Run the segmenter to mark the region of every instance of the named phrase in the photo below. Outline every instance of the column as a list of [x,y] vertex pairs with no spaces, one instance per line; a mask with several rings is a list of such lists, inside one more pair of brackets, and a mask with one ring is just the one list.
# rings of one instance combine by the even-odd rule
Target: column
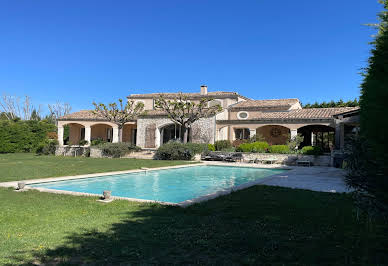
[[256,129],[249,129],[250,133],[250,136],[249,137],[251,138],[256,135]]
[[291,132],[291,139],[295,138],[297,135],[297,129],[291,129],[290,134]]
[[344,143],[343,144],[344,136],[344,126],[342,122],[337,122],[335,126],[335,148],[338,149],[343,149]]
[[64,128],[62,127],[58,127],[58,131],[57,135],[59,146],[63,146],[64,145],[63,138],[64,132]]
[[119,140],[119,132],[118,127],[113,127],[113,130],[112,143],[117,143]]
[[85,126],[85,139],[88,143],[86,144],[89,145],[91,144],[91,127],[89,126]]
[[163,139],[163,130],[159,130],[156,126],[155,133],[155,148],[159,148],[161,144],[161,139]]

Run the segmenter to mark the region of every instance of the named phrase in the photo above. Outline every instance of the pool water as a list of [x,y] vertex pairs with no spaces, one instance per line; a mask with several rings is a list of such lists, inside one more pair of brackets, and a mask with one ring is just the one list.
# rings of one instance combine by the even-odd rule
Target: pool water
[[234,187],[242,184],[286,171],[282,169],[267,169],[244,167],[216,166],[194,166],[178,168],[148,171],[105,176],[70,180],[31,184],[30,187],[35,187],[86,193],[101,194],[105,190],[112,190],[112,196],[116,196],[140,199],[161,201],[164,202],[177,203]]

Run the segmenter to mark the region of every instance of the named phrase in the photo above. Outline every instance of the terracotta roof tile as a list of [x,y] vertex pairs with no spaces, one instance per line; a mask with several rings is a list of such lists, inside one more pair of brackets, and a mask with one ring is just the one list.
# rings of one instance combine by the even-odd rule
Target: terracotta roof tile
[[252,112],[248,115],[250,120],[275,120],[280,119],[278,120],[297,119],[329,119],[333,117],[333,115],[349,111],[356,110],[358,107],[343,107],[339,108],[320,108],[298,109],[287,111],[260,111]]
[[299,100],[297,99],[273,99],[269,100],[254,100],[242,101],[231,106],[230,105],[230,109],[239,109],[250,108],[248,109],[257,108],[263,108],[284,107],[289,107],[299,102]]
[[108,119],[106,119],[101,116],[94,114],[92,110],[83,110],[76,112],[65,115],[59,118],[58,120],[98,120],[106,121]]

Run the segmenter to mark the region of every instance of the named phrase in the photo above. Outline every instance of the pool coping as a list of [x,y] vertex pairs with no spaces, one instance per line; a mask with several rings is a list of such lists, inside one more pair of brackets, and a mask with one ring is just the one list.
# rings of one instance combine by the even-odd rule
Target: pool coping
[[[58,181],[74,180],[106,176],[133,173],[138,173],[148,171],[152,171],[173,169],[200,166],[217,166],[240,167],[244,167],[266,169],[279,169],[292,171],[297,167],[281,165],[264,165],[241,163],[226,164],[221,162],[210,162],[195,163],[181,165],[161,167],[151,168],[146,168],[129,170],[109,172],[88,174],[72,176],[67,176],[46,178],[14,181],[4,182],[0,183],[0,187],[10,187],[17,188],[19,182],[24,182],[26,186],[22,191],[35,190],[42,192],[78,196],[101,197],[101,194],[52,189],[36,187],[28,187],[29,184],[42,183],[46,183]],[[260,184],[274,178],[282,175],[282,173],[278,173],[233,187],[227,189],[219,190],[209,194],[204,195],[177,203],[161,201],[115,196],[111,196],[112,199],[117,200],[125,200],[133,202],[148,203],[155,203],[163,205],[184,207],[183,208],[203,202],[244,189]]]

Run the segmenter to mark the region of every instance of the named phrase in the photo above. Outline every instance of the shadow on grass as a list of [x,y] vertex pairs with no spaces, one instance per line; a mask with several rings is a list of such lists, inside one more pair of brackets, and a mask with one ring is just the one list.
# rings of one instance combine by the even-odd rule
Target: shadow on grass
[[386,226],[373,231],[367,230],[364,223],[355,221],[352,211],[352,204],[349,196],[262,186],[258,186],[185,209],[155,205],[141,205],[137,211],[127,213],[127,217],[122,222],[111,225],[110,230],[102,232],[94,230],[68,235],[64,245],[44,252],[33,252],[36,261],[24,262],[21,254],[13,254],[13,259],[18,260],[18,264],[124,265],[133,264],[287,264],[383,264],[388,262],[388,256],[384,249],[388,244]]

